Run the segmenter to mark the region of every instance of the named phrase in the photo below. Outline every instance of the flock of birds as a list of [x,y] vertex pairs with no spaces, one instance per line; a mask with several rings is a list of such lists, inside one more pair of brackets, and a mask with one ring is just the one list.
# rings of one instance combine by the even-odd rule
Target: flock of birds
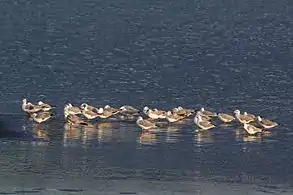
[[[125,105],[118,108],[114,108],[108,105],[98,108],[84,103],[79,106],[74,106],[69,103],[64,106],[64,116],[66,123],[72,126],[90,125],[92,120],[99,118],[106,119],[119,115],[120,119],[130,120],[134,120],[139,127],[145,131],[160,128],[158,120],[167,120],[168,123],[175,123],[193,116],[193,120],[196,126],[202,130],[207,130],[216,127],[212,120],[217,117],[221,122],[226,124],[231,123],[234,121],[240,123],[249,135],[253,135],[264,132],[267,129],[273,128],[278,125],[276,122],[245,112],[241,114],[240,110],[235,110],[233,114],[221,113],[217,113],[203,109],[197,110],[184,108],[180,106],[167,111],[155,109],[150,109],[149,107],[145,106],[142,111],[129,105]],[[48,120],[54,115],[52,111],[55,107],[41,101],[35,104],[27,101],[27,99],[23,99],[22,104],[22,109],[28,116],[31,119],[38,124],[40,124]],[[142,115],[146,116],[143,119]]]

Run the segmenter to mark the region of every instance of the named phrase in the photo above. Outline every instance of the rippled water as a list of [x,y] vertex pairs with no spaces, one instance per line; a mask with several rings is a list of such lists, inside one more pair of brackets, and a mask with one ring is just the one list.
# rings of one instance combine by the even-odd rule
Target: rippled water
[[[1,88],[0,101],[1,121],[0,163],[2,164],[0,193],[19,193],[64,194],[72,192],[90,194],[220,194],[271,194],[292,194],[293,175],[292,158],[292,98],[293,92],[292,67],[293,7],[286,1],[206,1],[135,1],[67,0],[55,1],[0,1],[0,79]],[[206,132],[195,132],[195,126],[190,119],[183,124],[165,126],[155,133],[142,133],[134,122],[109,121],[105,120],[99,122],[92,128],[68,129],[62,119],[63,105],[68,102],[79,104],[85,102],[99,106],[107,104],[114,106],[129,104],[141,108],[145,105],[166,109],[179,105],[192,108],[205,107],[216,112],[231,112],[238,109],[261,115],[276,121],[280,124],[271,134],[253,137],[245,135],[242,129],[237,126],[221,126]],[[57,106],[57,117],[38,128],[25,118],[20,109],[21,100],[25,97],[34,102],[43,100]]]

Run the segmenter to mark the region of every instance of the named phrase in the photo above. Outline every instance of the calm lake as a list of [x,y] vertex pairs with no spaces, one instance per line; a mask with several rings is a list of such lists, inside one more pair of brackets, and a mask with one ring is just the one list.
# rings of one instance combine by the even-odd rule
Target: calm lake
[[[293,5],[286,1],[255,1],[169,0],[146,1],[138,0],[55,0],[49,1],[27,0],[2,0],[0,4],[0,120],[0,145],[1,183],[0,194],[155,194],[198,195],[293,194],[293,135],[292,131],[293,99]],[[179,106],[197,109],[202,107],[217,112],[233,113],[236,108],[280,123],[268,134],[248,137],[239,125],[224,126],[217,122],[217,127],[206,132],[197,132],[192,118],[182,123],[167,125],[153,133],[142,132],[134,122],[124,122],[117,120],[97,120],[94,128],[68,128],[63,119],[63,107],[69,102],[75,105],[86,103],[98,106],[110,105],[116,107],[127,104],[141,109],[145,106],[167,110]],[[25,117],[21,109],[21,101],[24,97],[34,103],[41,100],[56,106],[56,117],[38,127]]]

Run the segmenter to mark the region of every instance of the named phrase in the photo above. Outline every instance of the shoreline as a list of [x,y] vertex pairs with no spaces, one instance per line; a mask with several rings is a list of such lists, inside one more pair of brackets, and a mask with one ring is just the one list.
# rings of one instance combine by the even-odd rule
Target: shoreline
[[139,194],[143,195],[164,194],[189,195],[193,194],[208,195],[229,195],[227,194],[236,195],[241,195],[248,194],[252,195],[273,194],[277,194],[288,195],[293,193],[293,189],[282,185],[273,185],[269,187],[255,185],[253,184],[233,184],[214,182],[198,181],[194,182],[182,181],[179,182],[169,181],[141,180],[95,180],[89,181],[81,179],[74,179],[70,181],[63,180],[62,182],[54,180],[46,180],[42,182],[40,180],[37,185],[31,180],[23,180],[19,183],[12,184],[13,181],[6,180],[2,186],[0,193],[24,193],[55,194],[66,194],[70,193],[87,194],[106,194],[110,195],[123,194]]

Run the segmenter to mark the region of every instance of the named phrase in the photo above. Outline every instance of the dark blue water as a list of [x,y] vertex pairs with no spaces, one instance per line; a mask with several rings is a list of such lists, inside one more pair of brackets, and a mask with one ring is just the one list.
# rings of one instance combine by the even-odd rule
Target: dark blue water
[[[72,192],[90,194],[104,193],[171,194],[217,194],[222,193],[241,194],[292,193],[293,176],[292,157],[293,135],[291,131],[292,122],[293,70],[292,44],[293,30],[293,5],[288,1],[198,1],[183,0],[179,1],[137,1],[65,0],[57,1],[17,0],[19,1],[0,1],[0,82],[1,86],[0,103],[2,138],[0,145],[2,171],[0,176],[3,192],[20,193],[67,193]],[[114,121],[99,122],[96,128],[68,130],[62,119],[63,105],[69,102],[76,105],[85,102],[98,106],[109,104],[113,106],[128,104],[141,108],[145,106],[169,109],[179,105],[192,108],[204,107],[217,112],[231,112],[236,109],[247,111],[277,121],[280,125],[268,135],[254,137],[248,136],[237,126],[227,127],[220,126],[207,132],[195,132],[195,125],[190,121],[185,124],[168,126],[157,133],[141,133],[135,123]],[[56,106],[57,117],[39,128],[34,127],[23,115],[19,106],[23,97],[35,102],[40,99]]]

